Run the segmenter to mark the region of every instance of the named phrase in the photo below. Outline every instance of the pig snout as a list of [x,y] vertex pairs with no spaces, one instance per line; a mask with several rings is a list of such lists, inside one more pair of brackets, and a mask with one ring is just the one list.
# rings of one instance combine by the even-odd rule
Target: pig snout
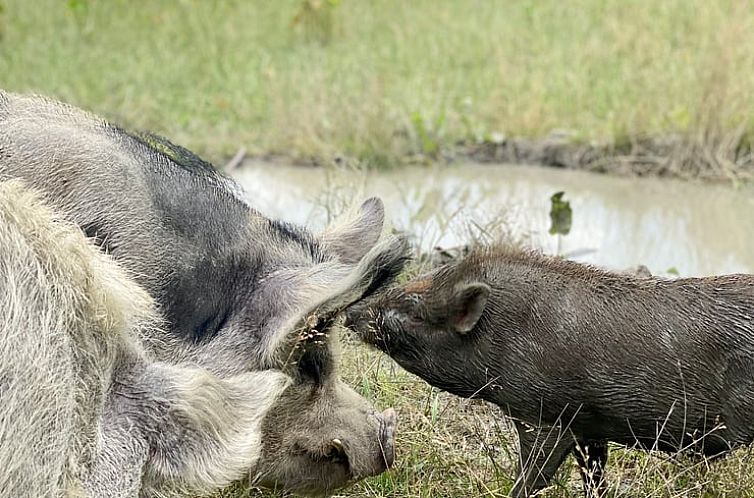
[[367,303],[362,302],[353,305],[348,308],[345,313],[345,319],[344,326],[352,331],[363,341],[369,344],[373,344],[376,340],[378,331],[376,325],[376,310]]
[[381,424],[380,439],[380,447],[382,451],[382,456],[385,467],[387,469],[391,468],[395,459],[395,436],[397,424],[397,414],[393,408],[389,408],[380,414],[380,420]]
[[352,477],[356,480],[381,474],[393,466],[395,458],[395,440],[397,421],[397,416],[394,409],[390,408],[381,413],[374,413],[372,420],[376,422],[376,431],[372,431],[370,437],[368,453],[363,454],[361,458],[352,459]]
[[345,317],[344,326],[360,334],[360,330],[365,326],[365,318],[366,306],[362,303],[356,303],[348,307],[345,311]]

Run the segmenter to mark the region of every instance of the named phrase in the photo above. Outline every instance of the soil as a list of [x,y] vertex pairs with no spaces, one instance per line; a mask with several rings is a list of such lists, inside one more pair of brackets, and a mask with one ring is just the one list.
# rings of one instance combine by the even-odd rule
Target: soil
[[458,155],[481,163],[500,163],[531,164],[625,175],[670,177],[716,181],[741,181],[754,179],[754,156],[751,145],[745,144],[739,140],[707,137],[690,137],[678,135],[637,138],[622,144],[592,144],[575,142],[566,134],[556,134],[543,139],[532,139],[514,138],[459,146]]

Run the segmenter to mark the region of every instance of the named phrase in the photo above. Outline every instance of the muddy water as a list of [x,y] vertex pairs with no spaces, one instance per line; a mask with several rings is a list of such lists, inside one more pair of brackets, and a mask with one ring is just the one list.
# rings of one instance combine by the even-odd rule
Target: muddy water
[[[754,188],[736,189],[727,185],[709,185],[658,179],[625,178],[530,166],[490,166],[470,164],[450,167],[412,168],[391,172],[338,172],[321,169],[249,163],[234,174],[247,192],[250,203],[266,214],[317,228],[324,225],[330,212],[337,211],[344,202],[371,195],[381,196],[386,203],[387,215],[398,228],[410,231],[424,248],[456,246],[473,237],[485,238],[505,233],[552,254],[558,251],[573,259],[618,269],[644,264],[654,273],[662,274],[673,267],[683,276],[743,272],[754,273]],[[548,234],[550,195],[562,189],[573,207],[573,224],[570,234],[560,238]]]

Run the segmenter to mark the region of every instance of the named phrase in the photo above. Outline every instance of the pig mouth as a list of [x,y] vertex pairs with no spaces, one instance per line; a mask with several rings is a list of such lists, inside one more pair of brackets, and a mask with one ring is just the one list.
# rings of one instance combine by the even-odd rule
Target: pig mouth
[[397,414],[393,408],[389,408],[383,412],[375,414],[379,424],[376,431],[372,437],[376,438],[377,447],[373,449],[367,460],[360,459],[360,464],[355,467],[349,467],[350,482],[355,482],[367,477],[375,476],[392,468],[395,461],[395,439],[397,423]]
[[378,318],[378,313],[374,306],[364,302],[359,302],[349,307],[346,311],[346,318],[344,324],[345,327],[355,333],[359,339],[369,344],[374,344],[378,341],[379,329],[377,324]]

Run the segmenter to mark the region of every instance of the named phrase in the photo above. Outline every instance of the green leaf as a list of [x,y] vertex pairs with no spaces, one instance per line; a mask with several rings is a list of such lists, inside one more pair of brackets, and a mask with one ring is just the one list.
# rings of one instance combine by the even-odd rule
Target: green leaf
[[82,9],[85,8],[85,1],[83,0],[68,0],[68,5],[69,9],[73,11],[77,11]]
[[558,234],[563,235],[567,235],[570,231],[572,224],[572,210],[569,201],[563,199],[564,193],[565,192],[561,191],[554,194],[550,198],[551,201],[550,218],[551,225],[550,226],[549,233],[553,235]]
[[[422,152],[429,155],[435,155],[439,150],[439,143],[433,137],[430,130],[427,127],[423,116],[418,112],[413,112],[411,116],[415,131],[419,139]],[[444,120],[444,116],[438,119],[437,123],[440,119]]]

